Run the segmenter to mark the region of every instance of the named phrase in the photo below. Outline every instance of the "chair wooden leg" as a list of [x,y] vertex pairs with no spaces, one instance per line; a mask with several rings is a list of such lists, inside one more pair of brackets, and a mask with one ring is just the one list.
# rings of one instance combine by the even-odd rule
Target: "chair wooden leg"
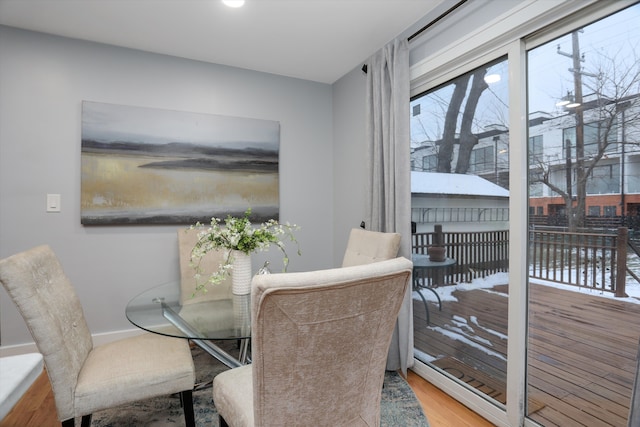
[[182,392],[181,391],[180,395],[184,413],[185,419],[186,427],[195,427],[195,421],[193,405],[192,390],[186,390]]
[[219,415],[219,427],[229,427],[227,423],[221,415]]
[[[81,427],[90,427],[91,424],[92,414],[90,414],[82,416],[81,421]],[[62,421],[62,427],[75,427],[75,418],[73,418]]]

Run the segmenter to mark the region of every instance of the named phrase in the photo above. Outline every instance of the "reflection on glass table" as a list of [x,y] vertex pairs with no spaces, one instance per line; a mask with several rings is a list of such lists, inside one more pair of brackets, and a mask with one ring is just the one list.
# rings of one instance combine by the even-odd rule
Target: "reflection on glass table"
[[[427,326],[429,323],[429,311],[426,299],[421,291],[424,289],[431,291],[436,297],[438,302],[439,310],[441,310],[442,306],[440,298],[435,289],[443,280],[443,275],[444,269],[456,264],[456,260],[452,258],[445,258],[444,261],[431,261],[428,255],[422,254],[412,254],[413,268],[413,291],[417,292],[423,302],[425,309]],[[426,274],[427,270],[434,270],[435,273],[432,279],[432,284],[428,285]]]
[[[126,315],[129,321],[136,326],[149,332],[174,337],[189,339],[208,353],[230,368],[237,367],[247,363],[249,342],[251,336],[250,325],[250,295],[234,295],[230,298],[208,301],[189,303],[188,299],[180,303],[180,282],[174,281],[150,289],[134,297],[128,304],[126,308]],[[216,345],[212,340],[239,340],[241,344],[238,358],[231,355]]]

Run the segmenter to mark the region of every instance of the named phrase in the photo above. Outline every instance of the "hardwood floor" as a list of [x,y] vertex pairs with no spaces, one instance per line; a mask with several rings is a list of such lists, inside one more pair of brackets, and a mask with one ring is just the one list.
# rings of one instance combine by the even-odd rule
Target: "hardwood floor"
[[409,370],[407,381],[422,404],[423,410],[428,419],[430,427],[492,427],[494,425],[452,398],[447,394],[442,391],[413,372]]
[[[493,425],[414,373],[410,371],[407,380],[421,403],[431,427],[489,427]],[[53,396],[47,375],[43,372],[24,396],[0,424],[0,427],[59,427],[60,423],[57,419]]]
[[0,427],[52,427],[61,425],[56,416],[55,404],[51,387],[45,371],[36,380],[21,399],[0,423]]

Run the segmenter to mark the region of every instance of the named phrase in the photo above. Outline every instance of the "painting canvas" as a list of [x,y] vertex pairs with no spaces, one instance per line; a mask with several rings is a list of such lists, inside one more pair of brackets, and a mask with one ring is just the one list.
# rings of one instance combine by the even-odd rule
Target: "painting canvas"
[[279,122],[274,121],[109,104],[84,101],[82,107],[81,176],[81,222],[86,225],[101,224],[188,224],[197,222],[208,223],[213,216],[224,218],[228,215],[242,216],[248,207],[252,210],[252,221],[261,222],[271,219],[279,219],[279,147],[280,129]]

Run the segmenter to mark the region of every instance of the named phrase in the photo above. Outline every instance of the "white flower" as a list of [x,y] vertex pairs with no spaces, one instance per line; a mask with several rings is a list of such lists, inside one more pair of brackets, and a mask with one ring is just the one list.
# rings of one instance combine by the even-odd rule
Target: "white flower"
[[[202,229],[198,234],[198,240],[191,253],[191,266],[195,268],[196,290],[206,292],[205,283],[200,282],[203,272],[200,266],[201,259],[208,251],[223,249],[229,249],[227,258],[217,271],[209,273],[207,283],[214,285],[221,283],[231,272],[233,265],[232,251],[236,250],[249,254],[258,250],[263,251],[273,244],[278,247],[283,254],[283,271],[286,271],[289,260],[282,237],[286,237],[291,241],[297,244],[293,231],[299,229],[297,225],[287,223],[283,225],[272,219],[254,228],[249,219],[251,212],[250,207],[245,213],[244,217],[240,218],[228,216],[222,226],[219,218],[212,218],[209,227],[205,229],[200,223],[191,226],[190,229]],[[299,247],[297,253],[300,255]]]

